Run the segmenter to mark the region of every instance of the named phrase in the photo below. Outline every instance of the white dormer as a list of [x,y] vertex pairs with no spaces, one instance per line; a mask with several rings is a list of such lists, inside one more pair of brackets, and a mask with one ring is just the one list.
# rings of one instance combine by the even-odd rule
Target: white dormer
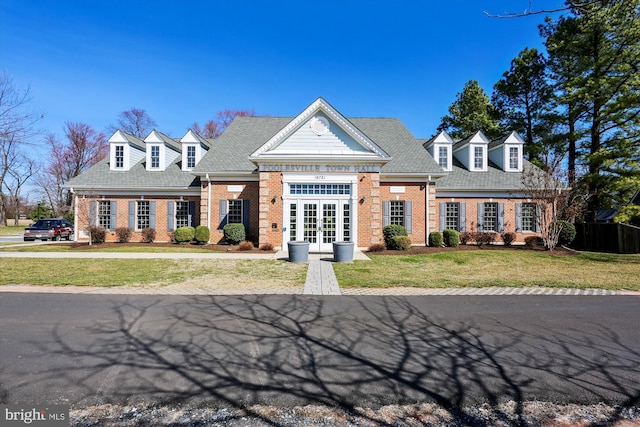
[[523,151],[524,141],[517,132],[514,131],[509,134],[490,143],[489,148],[489,156],[490,160],[506,172],[523,172]]
[[109,163],[111,171],[127,171],[131,169],[131,167],[143,159],[145,156],[144,142],[139,139],[123,131],[117,130],[109,139]]
[[180,140],[182,147],[182,171],[191,171],[199,162],[210,147],[209,142],[190,129]]
[[424,146],[443,170],[448,172],[452,171],[453,161],[453,147],[454,141],[445,131],[441,131],[440,133],[427,142]]
[[488,171],[488,151],[489,141],[480,130],[471,136],[460,141],[454,145],[453,149],[455,158],[462,163],[469,171],[476,172],[484,172]]
[[173,140],[160,132],[153,130],[144,140],[146,148],[146,171],[163,171],[180,156],[180,146]]

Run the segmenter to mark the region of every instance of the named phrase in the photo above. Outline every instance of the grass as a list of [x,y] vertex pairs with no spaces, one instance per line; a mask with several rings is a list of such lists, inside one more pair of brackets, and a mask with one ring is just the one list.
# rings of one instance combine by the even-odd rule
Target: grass
[[537,286],[571,288],[596,288],[612,290],[631,290],[640,291],[640,254],[625,255],[594,253],[585,253],[575,256],[560,256],[543,252],[513,251],[479,251],[461,251],[430,254],[399,256],[370,255],[371,261],[356,261],[352,264],[334,264],[334,269],[340,286],[351,288],[361,287],[374,288],[399,287],[441,288],[506,286],[515,287]]
[[24,233],[25,227],[26,226],[0,226],[0,236],[17,235],[21,235]]
[[204,281],[223,280],[227,283],[242,285],[249,282],[277,283],[282,286],[300,286],[304,283],[306,275],[306,265],[289,263],[284,261],[262,260],[209,260],[187,259],[178,261],[162,259],[94,259],[89,260],[67,258],[57,259],[18,258],[0,258],[0,285],[15,284],[45,285],[62,286],[68,285],[81,286],[100,286],[107,287],[128,285],[132,286],[157,285],[164,286],[196,279]]
[[[128,253],[206,253],[206,249],[196,247],[187,245],[175,245],[171,247],[161,246],[157,246],[150,244],[147,246],[128,246],[124,245],[121,247],[103,247],[96,245],[92,248],[87,248],[80,250],[83,252],[105,252]],[[73,250],[67,245],[63,243],[55,243],[57,244],[34,245],[18,247],[0,248],[0,251],[11,252],[70,252],[72,251],[77,252],[77,250]]]

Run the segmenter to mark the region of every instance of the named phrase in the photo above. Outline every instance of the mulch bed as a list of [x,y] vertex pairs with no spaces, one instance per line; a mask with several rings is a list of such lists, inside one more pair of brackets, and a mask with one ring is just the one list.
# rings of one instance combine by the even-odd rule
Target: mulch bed
[[572,256],[579,255],[579,252],[561,247],[557,247],[554,251],[547,251],[543,246],[536,246],[532,247],[521,245],[503,246],[505,245],[460,245],[456,247],[440,247],[418,246],[412,246],[409,251],[390,250],[386,250],[375,252],[366,252],[367,254],[384,255],[403,255],[426,254],[431,254],[445,252],[468,251],[525,251],[544,252],[555,255],[566,256]]
[[[390,250],[386,250],[375,252],[364,252],[368,254],[383,255],[402,255],[429,254],[445,252],[468,251],[525,251],[546,252],[550,254],[562,256],[570,256],[579,255],[579,252],[561,247],[557,247],[553,252],[546,251],[544,247],[538,246],[531,247],[520,245],[505,246],[503,245],[460,245],[456,247],[442,247],[412,246],[409,251]],[[193,244],[183,245],[172,243],[147,243],[137,242],[123,243],[111,242],[90,245],[86,242],[76,242],[68,244],[72,250],[103,249],[129,247],[168,247],[178,249],[186,247],[201,250],[205,252],[248,252],[273,253],[276,251],[265,251],[255,248],[248,250],[240,250],[238,246],[220,244],[198,245]]]

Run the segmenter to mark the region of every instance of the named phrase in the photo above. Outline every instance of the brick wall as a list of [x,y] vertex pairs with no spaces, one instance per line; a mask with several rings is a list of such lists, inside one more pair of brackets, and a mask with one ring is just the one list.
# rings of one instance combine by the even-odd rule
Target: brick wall
[[[143,200],[156,202],[156,242],[170,242],[173,238],[173,231],[168,231],[168,225],[167,210],[169,201],[180,201],[180,197],[170,196],[160,196],[146,197],[143,199],[139,197],[134,198],[121,196],[100,198],[83,198],[80,196],[77,200],[77,226],[79,231],[86,231],[89,225],[90,209],[89,205],[91,201],[116,201],[116,223],[114,228],[124,227],[128,227],[129,205],[130,201],[139,201]],[[182,201],[194,201],[196,205],[195,216],[192,220],[194,226],[200,225],[200,214],[197,208],[201,198],[194,196],[183,197]],[[133,230],[130,242],[137,242],[142,241],[142,235],[140,230]],[[106,238],[106,242],[114,242],[118,241],[115,231],[107,231]],[[80,233],[80,240],[88,240],[88,238],[84,237]]]

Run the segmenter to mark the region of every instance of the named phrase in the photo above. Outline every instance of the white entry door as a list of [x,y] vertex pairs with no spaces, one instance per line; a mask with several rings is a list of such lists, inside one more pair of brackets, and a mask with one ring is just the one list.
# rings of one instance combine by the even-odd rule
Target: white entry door
[[290,240],[301,240],[308,241],[310,252],[329,252],[333,251],[332,242],[337,241],[351,241],[351,209],[349,200],[298,200],[290,202],[290,211],[289,220]]

